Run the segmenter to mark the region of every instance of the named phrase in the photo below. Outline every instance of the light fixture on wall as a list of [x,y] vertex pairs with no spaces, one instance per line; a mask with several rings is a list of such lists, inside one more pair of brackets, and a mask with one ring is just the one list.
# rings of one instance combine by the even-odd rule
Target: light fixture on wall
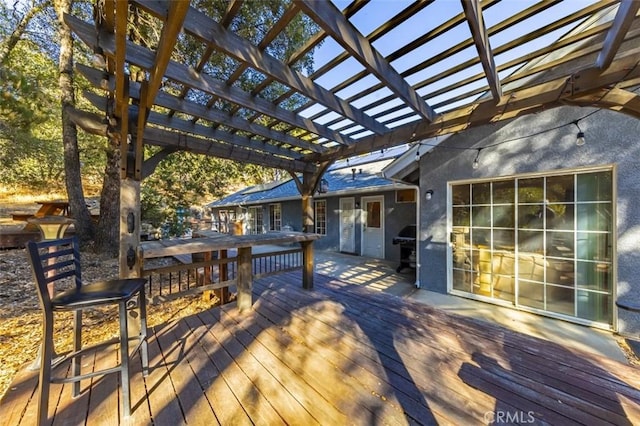
[[477,154],[472,164],[473,169],[477,169],[479,166],[479,159],[480,153],[482,149],[483,148],[478,148],[477,150]]
[[320,180],[318,188],[318,193],[319,193],[323,194],[328,192],[329,188],[329,184],[327,180],[323,178],[323,179]]
[[425,192],[425,199],[426,201],[430,201],[432,199],[434,192],[432,189],[430,189]]
[[578,132],[576,138],[576,145],[578,146],[582,146],[586,143],[585,138],[584,132],[581,129],[578,123],[578,120],[574,121],[573,124],[575,124],[578,129]]

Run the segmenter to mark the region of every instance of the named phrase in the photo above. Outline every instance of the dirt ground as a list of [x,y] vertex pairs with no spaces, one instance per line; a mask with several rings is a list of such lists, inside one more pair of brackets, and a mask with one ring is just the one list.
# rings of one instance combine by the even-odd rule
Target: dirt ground
[[[32,362],[36,355],[41,333],[41,313],[30,266],[27,260],[25,249],[0,250],[0,398],[4,395],[17,371],[24,365]],[[153,305],[148,308],[148,321],[150,327],[209,308],[213,305],[214,301],[204,301],[199,295],[182,298],[159,305]],[[88,344],[117,336],[117,308],[104,308],[84,312],[83,343]],[[91,252],[82,252],[81,257],[83,281],[89,282],[99,279],[118,278],[118,259],[106,259]],[[11,212],[31,213],[37,211],[37,205],[31,201],[21,203],[0,203],[0,232],[12,229],[21,229],[24,223],[11,221]],[[62,353],[71,349],[71,333],[68,326],[71,322],[71,314],[60,313],[55,315],[56,327],[54,332],[56,352]]]

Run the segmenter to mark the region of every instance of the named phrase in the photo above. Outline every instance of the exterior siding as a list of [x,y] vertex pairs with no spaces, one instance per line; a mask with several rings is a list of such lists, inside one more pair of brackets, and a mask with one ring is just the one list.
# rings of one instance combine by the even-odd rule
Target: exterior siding
[[[383,193],[374,192],[362,194],[322,197],[315,197],[313,201],[322,200],[327,200],[327,231],[326,235],[315,241],[314,246],[317,250],[340,251],[340,197],[353,197],[356,203],[361,203],[362,196],[384,195],[385,239],[385,259],[394,262],[399,262],[400,252],[399,247],[392,244],[392,240],[404,226],[416,223],[416,203],[395,203],[395,191],[387,191]],[[282,214],[282,225],[291,227],[292,231],[302,231],[302,209],[300,200],[289,200],[280,202]],[[355,220],[355,242],[356,254],[361,253],[361,238],[362,234],[361,211],[356,209]],[[268,229],[268,206],[275,203],[265,201],[260,204],[263,209],[264,227]],[[212,212],[216,217],[220,210],[229,210],[233,208],[213,208]],[[247,205],[243,208],[252,206]]]
[[[614,298],[640,303],[640,281],[636,278],[640,267],[640,210],[636,207],[640,196],[640,170],[638,159],[640,155],[640,120],[613,111],[601,110],[578,122],[588,141],[581,147],[574,145],[578,128],[572,124],[550,131],[545,130],[579,119],[596,110],[590,108],[562,107],[517,119],[506,124],[488,125],[455,135],[443,142],[442,147],[486,147],[493,144],[499,145],[481,150],[479,159],[480,167],[474,170],[471,166],[477,153],[475,149],[467,150],[437,148],[421,159],[420,170],[421,194],[428,189],[434,189],[433,199],[422,204],[420,215],[421,284],[424,288],[443,293],[447,292],[447,250],[448,246],[447,201],[448,182],[457,180],[490,178],[540,172],[577,169],[592,166],[614,165],[614,195],[616,215],[614,222],[617,232],[616,259],[614,259],[614,281],[617,274],[617,285],[614,289]],[[617,328],[622,333],[639,334],[640,330],[640,315],[619,310]]]

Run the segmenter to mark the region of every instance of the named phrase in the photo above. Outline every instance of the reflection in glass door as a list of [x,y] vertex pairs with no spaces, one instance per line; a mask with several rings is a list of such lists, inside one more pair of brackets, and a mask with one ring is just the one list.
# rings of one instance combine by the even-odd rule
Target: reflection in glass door
[[581,322],[610,325],[612,320],[612,262],[613,198],[612,169],[577,173],[505,179],[486,182],[451,184],[452,204],[451,211],[452,223],[451,244],[452,272],[452,292],[466,293],[479,298],[505,301],[521,308]]

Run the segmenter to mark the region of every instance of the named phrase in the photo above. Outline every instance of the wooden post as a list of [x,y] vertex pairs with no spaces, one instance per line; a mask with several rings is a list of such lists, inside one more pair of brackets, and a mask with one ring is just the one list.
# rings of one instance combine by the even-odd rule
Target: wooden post
[[237,306],[240,312],[251,309],[252,305],[252,252],[251,247],[238,247],[237,262]]
[[[303,260],[302,283],[304,289],[313,289],[314,271],[314,258],[313,241],[301,242]],[[314,214],[312,202],[312,197],[308,194],[302,193],[302,200],[303,222],[303,232],[308,233],[313,232],[314,222]]]
[[[222,287],[224,288],[214,290],[214,292],[221,301],[221,305],[229,302],[229,287]],[[222,282],[228,280],[228,265],[225,263],[221,263],[219,266],[219,280]],[[227,250],[218,250],[219,257],[218,255],[219,259],[227,259]]]
[[120,198],[120,234],[119,257],[119,272],[120,278],[135,278],[140,276],[142,264],[138,252],[140,228],[140,181],[132,178],[121,179]]
[[[289,171],[302,197],[302,230],[306,233],[314,233],[314,217],[313,194],[315,193],[322,176],[332,162],[323,162],[315,172],[303,172],[301,181],[296,173]],[[314,283],[314,256],[313,241],[301,242],[303,260],[302,283],[304,289],[313,289]]]

